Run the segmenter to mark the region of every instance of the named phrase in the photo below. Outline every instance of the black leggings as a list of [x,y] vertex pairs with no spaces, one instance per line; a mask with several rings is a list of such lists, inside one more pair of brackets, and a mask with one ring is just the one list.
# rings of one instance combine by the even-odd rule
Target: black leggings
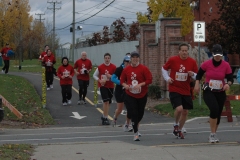
[[48,71],[44,72],[46,73],[46,79],[47,87],[50,87],[51,84],[52,86],[53,82],[53,75],[52,71]]
[[62,103],[67,102],[68,99],[69,101],[72,97],[72,85],[61,85],[62,100]]
[[82,80],[78,80],[79,88],[79,100],[85,100],[85,98],[87,94],[87,88],[89,85],[89,81]]
[[141,120],[142,120],[144,113],[145,110],[145,106],[147,102],[147,93],[144,97],[140,98],[135,98],[127,94],[126,94],[124,102],[125,102],[126,108],[128,108],[128,118],[131,118],[132,123],[134,131],[134,133],[138,132],[138,125]]
[[9,60],[4,60],[4,67],[1,69],[6,71],[4,72],[7,73],[8,73],[9,67],[10,65]]
[[221,115],[224,105],[226,98],[226,93],[224,91],[220,92],[213,92],[209,90],[204,90],[203,93],[203,98],[210,111],[210,118],[215,119],[217,118],[217,125],[219,125],[221,117]]

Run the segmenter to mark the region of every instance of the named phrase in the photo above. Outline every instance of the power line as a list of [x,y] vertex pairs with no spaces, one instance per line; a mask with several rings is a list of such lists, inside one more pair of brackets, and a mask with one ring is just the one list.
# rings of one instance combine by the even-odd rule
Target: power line
[[106,6],[99,11],[94,14],[91,16],[81,21],[75,23],[79,23],[87,20],[93,17],[105,9],[112,4],[115,0],[114,0],[111,2]]
[[[114,0],[111,2],[106,6],[99,11],[97,12],[91,16],[83,20],[76,22],[74,23],[80,23],[85,21],[93,17],[105,9],[115,1],[116,0]],[[56,29],[57,30],[62,30],[72,25],[73,24],[70,24],[62,28]]]

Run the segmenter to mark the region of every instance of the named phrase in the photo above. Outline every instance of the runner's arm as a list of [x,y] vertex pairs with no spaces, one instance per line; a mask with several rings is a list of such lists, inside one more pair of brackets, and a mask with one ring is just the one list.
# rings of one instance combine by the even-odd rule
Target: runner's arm
[[98,75],[99,77],[99,73],[98,68],[97,68],[94,73],[93,76],[93,77],[97,82],[99,80]]

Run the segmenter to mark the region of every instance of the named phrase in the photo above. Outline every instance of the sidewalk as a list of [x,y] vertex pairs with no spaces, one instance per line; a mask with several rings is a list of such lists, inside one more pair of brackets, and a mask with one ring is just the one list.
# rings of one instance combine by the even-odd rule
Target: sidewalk
[[[161,160],[210,160],[208,159],[217,160],[239,159],[240,155],[240,143],[239,134],[240,130],[238,117],[234,116],[234,121],[230,123],[228,122],[226,117],[222,117],[222,122],[219,131],[220,143],[210,144],[207,140],[209,133],[209,128],[208,117],[202,117],[198,119],[189,120],[187,124],[185,125],[188,131],[187,138],[183,140],[181,139],[176,139],[169,134],[172,124],[163,124],[145,125],[140,128],[146,129],[140,142],[136,142],[132,141],[132,138],[127,137],[127,141],[117,137],[113,140],[111,139],[107,140],[101,139],[93,141],[79,141],[79,143],[64,143],[40,145],[36,146],[36,151],[32,157],[32,159],[41,160],[72,160],[76,159],[81,160]],[[156,142],[149,145],[150,140]],[[168,129],[167,134],[166,133],[165,129]],[[159,133],[159,136],[155,135]]]

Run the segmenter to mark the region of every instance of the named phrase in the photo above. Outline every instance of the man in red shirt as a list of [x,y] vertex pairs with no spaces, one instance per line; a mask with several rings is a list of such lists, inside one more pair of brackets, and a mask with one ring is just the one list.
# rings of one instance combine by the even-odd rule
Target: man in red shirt
[[4,67],[2,69],[2,73],[6,72],[4,73],[7,74],[9,69],[10,63],[10,59],[7,55],[7,53],[10,49],[11,50],[9,43],[6,43],[6,46],[4,48],[3,47],[1,51],[2,57],[4,61]]
[[[162,74],[164,78],[168,84],[169,90],[169,95],[172,105],[175,110],[174,114],[175,118],[174,128],[173,132],[174,136],[178,137],[179,138],[184,139],[184,136],[182,132],[182,129],[186,120],[188,112],[188,110],[193,109],[193,104],[191,95],[190,90],[190,86],[191,78],[195,80],[196,78],[196,74],[198,70],[197,64],[195,60],[188,56],[189,45],[185,43],[183,43],[179,45],[179,55],[173,56],[169,58],[162,68]],[[170,71],[170,75],[169,77],[168,70],[172,70]]]
[[98,80],[98,86],[100,89],[101,96],[103,101],[103,114],[101,118],[102,122],[102,125],[110,125],[109,118],[108,120],[108,115],[110,104],[112,101],[113,94],[114,84],[111,80],[111,77],[114,72],[115,72],[116,68],[116,67],[114,64],[110,63],[111,57],[112,56],[108,53],[105,53],[104,56],[104,63],[99,66],[98,67],[95,71],[93,75],[93,77],[97,82]]
[[63,106],[66,106],[67,104],[71,104],[72,92],[72,85],[73,81],[72,78],[74,75],[74,70],[72,66],[68,63],[68,59],[67,57],[63,57],[62,60],[62,65],[58,67],[57,74],[60,79],[60,83],[62,96],[62,100]]
[[45,66],[46,76],[47,90],[50,90],[50,87],[52,90],[53,86],[53,66],[56,62],[56,60],[54,56],[51,52],[49,48],[47,51],[47,57],[46,55],[43,59],[43,63]]
[[152,75],[149,69],[145,66],[139,63],[140,58],[138,57],[140,56],[138,52],[135,51],[131,53],[131,65],[127,66],[123,71],[120,77],[120,84],[125,88],[126,94],[124,102],[129,113],[130,110],[129,117],[131,117],[134,132],[134,136],[133,140],[136,141],[140,141],[139,137],[141,136],[141,135],[138,130],[139,130],[139,124],[143,117],[147,100],[148,85],[152,83]]
[[77,76],[77,78],[79,86],[79,99],[77,103],[78,104],[86,104],[85,98],[87,94],[87,87],[89,86],[89,82],[90,78],[89,73],[90,73],[92,69],[92,65],[91,60],[87,59],[87,54],[84,50],[81,54],[81,58],[76,61],[74,65],[74,69],[75,73]]

